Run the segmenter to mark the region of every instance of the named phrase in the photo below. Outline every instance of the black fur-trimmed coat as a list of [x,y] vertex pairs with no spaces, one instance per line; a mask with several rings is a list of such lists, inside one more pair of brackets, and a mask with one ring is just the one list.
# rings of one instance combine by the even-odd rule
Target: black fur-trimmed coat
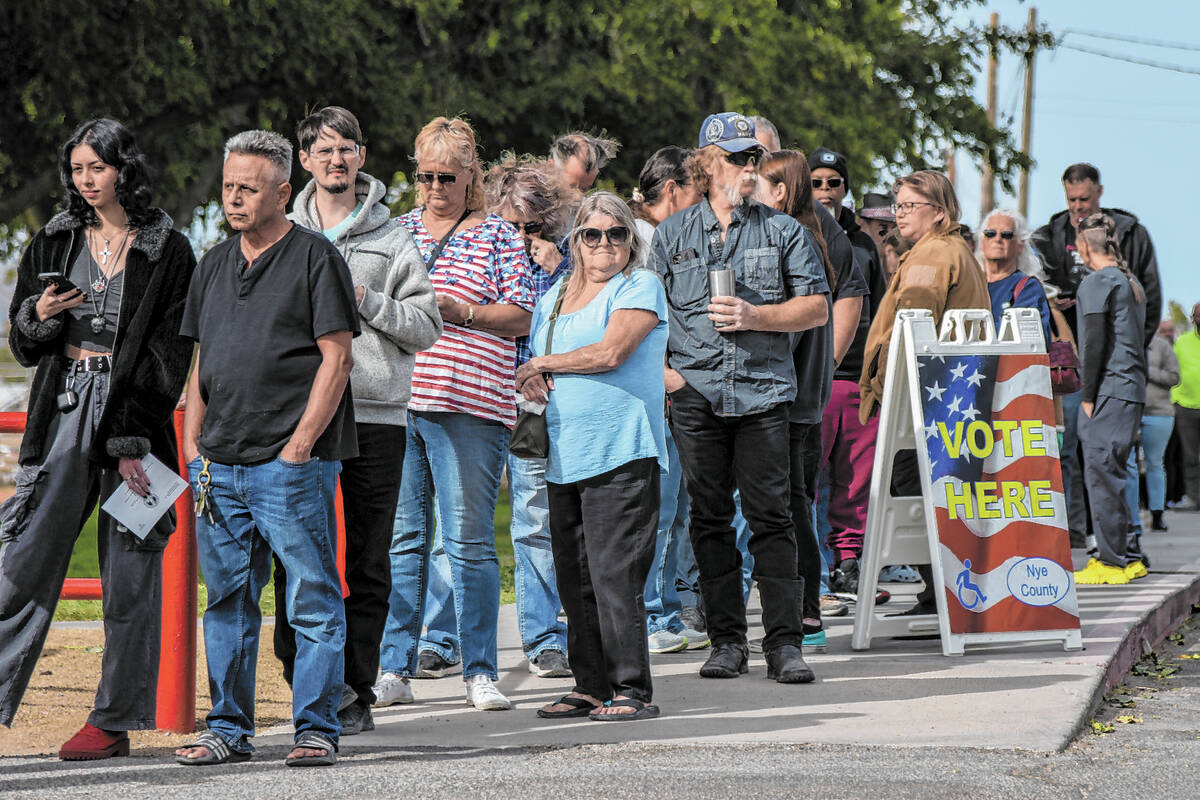
[[[140,229],[130,245],[125,268],[121,310],[106,407],[100,420],[90,460],[103,467],[115,468],[120,457],[140,458],[151,452],[169,466],[177,464],[176,441],[172,416],[187,376],[194,344],[179,334],[189,283],[197,262],[186,237],[172,229],[172,219],[159,209],[153,221]],[[9,345],[18,362],[27,367],[36,366],[25,433],[21,444],[20,464],[36,462],[47,448],[46,431],[58,410],[56,396],[62,387],[56,386],[66,327],[62,313],[42,323],[34,307],[43,290],[37,274],[57,270],[67,274],[85,243],[85,230],[72,216],[61,212],[36,234],[22,255],[10,311]]]

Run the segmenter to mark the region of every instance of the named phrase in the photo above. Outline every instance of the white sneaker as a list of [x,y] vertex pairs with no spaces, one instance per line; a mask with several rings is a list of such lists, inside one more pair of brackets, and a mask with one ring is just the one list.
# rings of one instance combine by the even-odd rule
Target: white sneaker
[[490,677],[483,675],[475,675],[466,681],[466,689],[467,703],[472,705],[478,710],[488,711],[493,710],[508,710],[512,708],[512,703],[498,690]]
[[666,630],[661,630],[648,635],[649,652],[655,654],[671,653],[681,651],[688,647],[688,640],[685,636]]
[[685,626],[681,634],[687,639],[686,649],[690,650],[706,648],[710,646],[710,638],[708,634]]
[[394,673],[386,672],[381,677],[372,690],[376,697],[374,707],[384,707],[396,704],[409,704],[414,702],[414,696],[408,678],[400,676]]

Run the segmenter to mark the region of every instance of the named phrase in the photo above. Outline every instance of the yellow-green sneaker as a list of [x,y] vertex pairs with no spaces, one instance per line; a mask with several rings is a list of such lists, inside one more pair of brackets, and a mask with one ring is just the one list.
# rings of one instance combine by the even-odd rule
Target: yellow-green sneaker
[[1076,583],[1082,585],[1124,585],[1130,582],[1125,568],[1111,566],[1092,558],[1085,568],[1074,573]]
[[1144,563],[1139,560],[1126,565],[1124,569],[1125,574],[1130,581],[1146,577],[1148,575],[1148,571]]

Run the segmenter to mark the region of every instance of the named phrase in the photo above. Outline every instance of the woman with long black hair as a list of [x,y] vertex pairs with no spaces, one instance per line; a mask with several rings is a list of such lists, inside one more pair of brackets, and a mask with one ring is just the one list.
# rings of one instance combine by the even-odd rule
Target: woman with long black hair
[[[172,228],[171,217],[151,205],[149,171],[130,131],[112,119],[85,122],[64,144],[59,162],[66,207],[32,238],[21,259],[10,314],[9,346],[20,364],[35,368],[15,494],[0,508],[0,724],[11,724],[43,646],[77,538],[96,505],[123,482],[143,498],[153,492],[140,460],[151,453],[170,466],[177,462],[172,414],[187,375],[192,344],[178,335],[187,289],[196,261],[188,241]],[[106,642],[100,681],[89,721],[59,752],[63,759],[86,760],[129,754],[128,730],[154,729],[160,629],[161,556],[174,524],[170,513],[142,540],[102,512],[97,527]]]

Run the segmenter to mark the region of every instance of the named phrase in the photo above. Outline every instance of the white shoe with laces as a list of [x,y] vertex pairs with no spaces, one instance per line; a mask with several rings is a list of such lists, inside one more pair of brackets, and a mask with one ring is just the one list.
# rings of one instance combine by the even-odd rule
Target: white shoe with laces
[[374,686],[372,690],[376,697],[374,707],[384,707],[396,704],[409,704],[415,702],[409,679],[390,672],[385,672]]
[[512,703],[500,692],[491,678],[485,675],[474,675],[466,681],[466,691],[467,703],[472,705],[478,710],[488,711],[495,710],[508,710],[512,708]]

